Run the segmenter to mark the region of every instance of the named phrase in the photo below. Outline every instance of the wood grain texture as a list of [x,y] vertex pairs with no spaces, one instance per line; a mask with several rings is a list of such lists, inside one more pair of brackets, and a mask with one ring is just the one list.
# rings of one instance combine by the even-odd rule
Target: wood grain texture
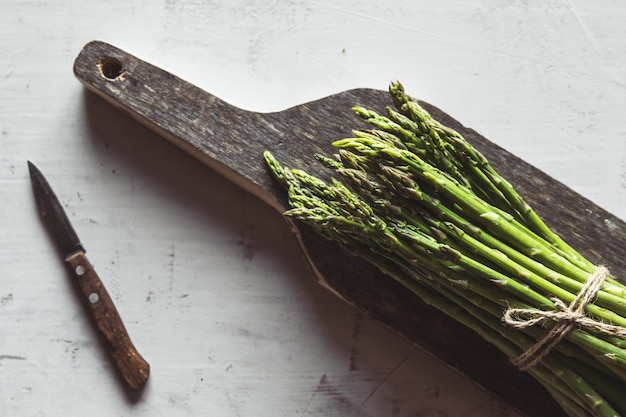
[[[357,123],[349,110],[356,103],[379,111],[389,102],[386,92],[366,89],[352,90],[275,113],[257,113],[241,110],[192,85],[125,52],[103,42],[94,42],[85,46],[75,62],[74,73],[89,89],[156,131],[183,149],[279,210],[286,208],[285,195],[269,174],[262,158],[262,152],[269,149],[279,161],[324,176],[328,175],[313,158],[315,152],[330,153],[332,140],[346,136]],[[505,399],[528,416],[563,416],[562,412],[540,386],[528,376],[515,370],[501,353],[466,328],[426,305],[395,282],[374,270],[371,266],[349,256],[301,225],[292,223],[291,227],[298,236],[310,265],[324,285],[350,303],[440,359],[480,385]],[[435,117],[458,130],[492,161],[493,165],[511,181],[548,224],[593,261],[607,265],[616,276],[621,276],[625,266],[616,249],[626,243],[625,224],[558,182],[497,146],[428,103],[422,103]]]
[[140,391],[145,385],[150,375],[150,367],[148,363],[139,353],[135,347],[111,298],[93,267],[83,252],[77,252],[66,259],[67,265],[82,296],[83,303],[89,312],[101,335],[107,350],[110,354],[123,380],[128,388],[133,391]]

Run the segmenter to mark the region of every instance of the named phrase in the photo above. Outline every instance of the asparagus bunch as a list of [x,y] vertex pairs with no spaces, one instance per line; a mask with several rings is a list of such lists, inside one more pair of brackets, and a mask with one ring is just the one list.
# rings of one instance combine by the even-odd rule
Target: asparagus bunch
[[[353,137],[333,142],[339,153],[331,157],[317,155],[320,162],[334,170],[338,179],[327,183],[296,168],[285,168],[267,151],[264,156],[275,177],[287,190],[291,208],[285,214],[310,224],[315,230],[365,259],[430,304],[477,332],[514,361],[546,337],[546,328],[528,325],[520,329],[502,323],[503,315],[510,308],[543,312],[555,311],[577,302],[577,297],[597,267],[587,260],[554,233],[485,158],[458,133],[433,119],[429,113],[405,93],[401,83],[391,83],[390,92],[394,108],[388,106],[386,116],[357,106],[352,109],[372,128],[353,131]],[[585,317],[602,325],[610,322],[608,330],[577,326],[564,333],[563,339],[534,362],[519,365],[543,385],[571,417],[626,415],[626,400],[620,389],[626,381],[626,287],[608,275],[594,295],[594,301],[583,306]],[[548,326],[555,326],[558,319],[549,316]]]

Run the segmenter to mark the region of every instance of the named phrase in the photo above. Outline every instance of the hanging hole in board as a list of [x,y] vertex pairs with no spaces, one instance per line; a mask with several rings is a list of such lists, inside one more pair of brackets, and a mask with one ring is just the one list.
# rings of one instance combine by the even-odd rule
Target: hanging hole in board
[[101,72],[104,77],[110,80],[115,80],[120,78],[124,72],[124,68],[122,63],[118,58],[105,56],[101,58],[99,66]]

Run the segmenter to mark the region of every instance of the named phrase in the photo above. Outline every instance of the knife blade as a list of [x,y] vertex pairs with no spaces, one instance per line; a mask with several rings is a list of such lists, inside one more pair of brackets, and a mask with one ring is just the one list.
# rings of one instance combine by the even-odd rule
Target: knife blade
[[63,208],[48,182],[40,171],[32,162],[28,161],[28,166],[37,208],[57,245],[74,281],[78,288],[85,306],[103,339],[105,347],[111,356],[124,381],[130,390],[137,391],[144,387],[149,377],[150,367],[148,363],[139,353],[132,342],[117,310],[112,300],[93,267],[86,256],[86,252],[71,224]]

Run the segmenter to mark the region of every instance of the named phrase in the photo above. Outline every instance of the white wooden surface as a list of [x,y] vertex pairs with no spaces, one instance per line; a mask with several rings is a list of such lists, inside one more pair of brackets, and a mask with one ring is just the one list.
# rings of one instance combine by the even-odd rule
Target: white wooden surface
[[[0,406],[1,416],[421,416],[518,416],[513,410],[327,293],[313,281],[279,215],[89,94],[72,76],[72,62],[82,45],[93,39],[106,40],[180,76],[240,107],[261,111],[278,110],[353,87],[385,88],[390,80],[399,78],[413,95],[432,102],[502,146],[548,172],[618,216],[626,219],[626,132],[623,120],[626,104],[626,5],[619,0],[473,1],[410,0],[387,2],[366,0],[272,1],[181,0],[88,2],[73,0],[54,2],[4,0],[0,17]],[[76,299],[62,263],[35,211],[25,160],[33,160],[52,183],[118,307],[136,345],[152,365],[152,379],[138,402],[127,399]]]

